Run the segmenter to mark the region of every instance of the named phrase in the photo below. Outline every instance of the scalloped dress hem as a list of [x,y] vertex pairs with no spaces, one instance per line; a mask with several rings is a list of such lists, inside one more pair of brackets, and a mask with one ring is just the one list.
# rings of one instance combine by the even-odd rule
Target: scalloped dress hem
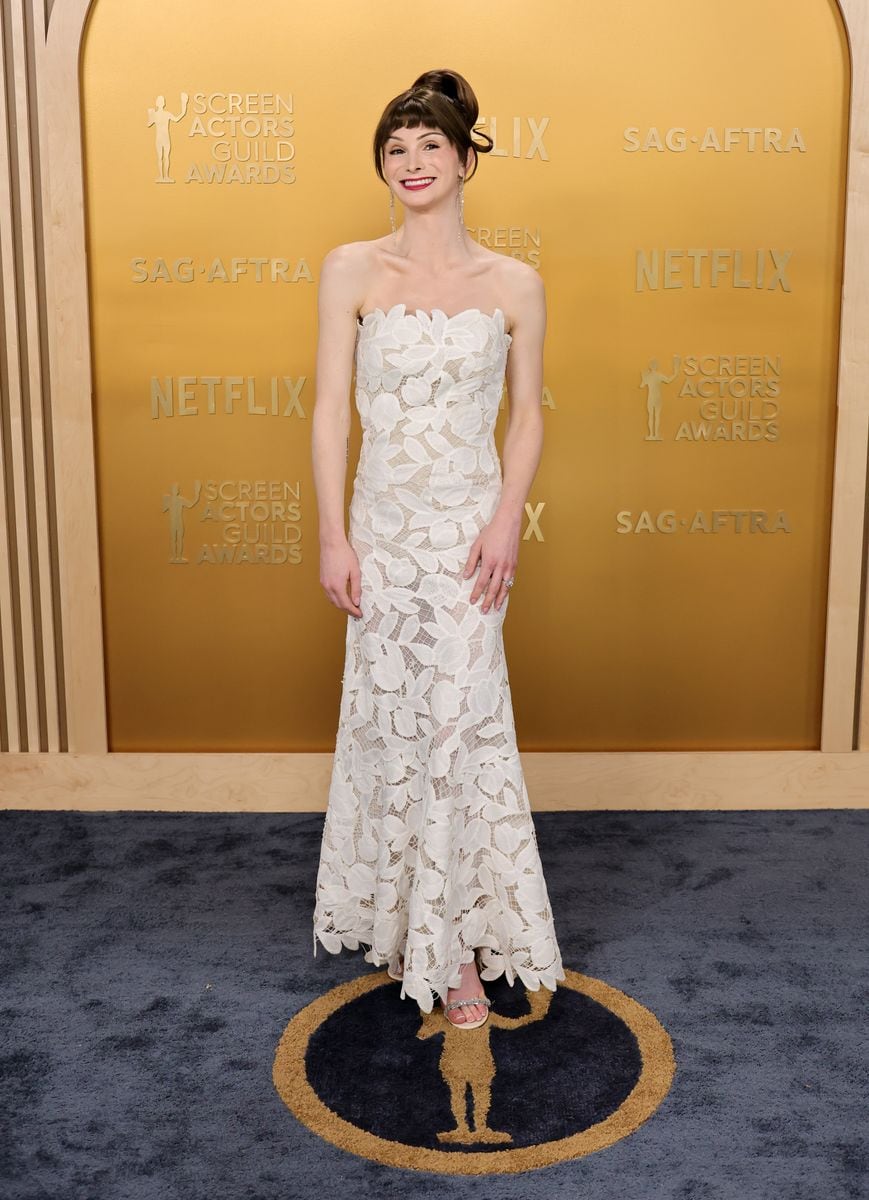
[[386,966],[389,976],[402,984],[400,999],[413,998],[425,1014],[432,1012],[436,998],[447,1004],[449,991],[461,985],[461,966],[475,958],[476,950],[480,951],[481,968],[479,974],[481,981],[492,981],[505,975],[509,986],[513,986],[517,975],[528,989],[536,992],[543,985],[554,993],[558,982],[567,978],[560,957],[548,968],[530,969],[524,966],[514,965],[502,954],[483,945],[464,954],[459,962],[446,968],[441,974],[446,982],[442,983],[418,972],[409,971],[405,959],[403,975],[397,975],[402,951],[398,948],[391,954],[382,954],[375,951],[364,935],[332,932],[324,934],[315,927],[313,931],[313,954],[316,958],[318,941],[328,953],[337,954],[344,948],[353,951],[365,948],[364,960],[375,966]]

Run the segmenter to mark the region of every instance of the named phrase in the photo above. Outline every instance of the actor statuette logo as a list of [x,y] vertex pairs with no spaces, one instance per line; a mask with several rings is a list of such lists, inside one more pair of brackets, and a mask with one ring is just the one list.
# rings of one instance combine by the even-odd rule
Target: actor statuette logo
[[503,976],[486,986],[492,1003],[488,1020],[476,1030],[454,1028],[438,1004],[425,1013],[412,1001],[401,1001],[386,970],[362,975],[329,991],[296,1013],[284,1030],[274,1057],[272,1079],[279,1096],[297,1119],[323,1139],[352,1153],[384,1164],[445,1174],[513,1174],[569,1160],[610,1147],[652,1117],[671,1087],[676,1067],[671,1039],[655,1015],[627,994],[597,979],[567,969],[555,992],[542,985],[535,991],[519,982],[510,987]]
[[185,183],[215,185],[292,183],[296,181],[293,102],[292,94],[265,93],[193,92],[191,105],[189,93],[181,91],[178,110],[170,109],[163,94],[157,95],[153,105],[147,108],[146,127],[154,129],[154,148],[156,156],[156,184],[175,184],[171,165],[173,152],[182,144],[181,167],[175,169]]
[[[174,565],[272,565],[297,564],[302,561],[301,497],[299,484],[281,480],[207,480],[204,485],[197,479],[190,495],[185,495],[179,483],[174,481],[162,499],[162,511],[168,515],[169,562]],[[188,523],[196,526],[195,547],[188,556],[184,550]]]
[[[646,393],[646,442],[660,442],[671,439],[679,443],[720,442],[771,443],[780,440],[780,405],[782,366],[781,355],[747,354],[674,356],[668,370],[663,369],[654,357],[640,373],[639,388]],[[671,389],[666,401],[669,428],[672,432],[667,439],[661,429],[666,389]]]

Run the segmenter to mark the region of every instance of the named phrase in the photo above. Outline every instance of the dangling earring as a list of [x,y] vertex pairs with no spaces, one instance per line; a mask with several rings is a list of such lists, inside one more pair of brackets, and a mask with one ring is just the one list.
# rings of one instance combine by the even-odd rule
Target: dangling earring
[[464,186],[464,175],[460,173],[459,178],[458,200],[459,214],[459,241],[463,243],[465,231],[464,222],[464,198],[463,194]]
[[397,249],[397,231],[395,215],[394,193],[390,187],[389,189],[390,219],[394,245]]

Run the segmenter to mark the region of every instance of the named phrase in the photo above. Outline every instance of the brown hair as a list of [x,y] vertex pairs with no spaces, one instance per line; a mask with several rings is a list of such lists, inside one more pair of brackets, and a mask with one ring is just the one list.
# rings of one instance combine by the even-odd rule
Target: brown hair
[[[376,128],[373,140],[375,169],[381,180],[385,182],[382,165],[386,142],[396,129],[406,127],[431,126],[440,130],[457,150],[460,162],[464,163],[469,149],[473,150],[473,166],[465,178],[469,179],[476,172],[478,153],[489,153],[495,144],[489,135],[474,129],[479,113],[479,105],[473,90],[463,76],[452,70],[440,69],[424,72],[409,88],[392,99],[387,105]],[[485,140],[476,143],[474,137]]]

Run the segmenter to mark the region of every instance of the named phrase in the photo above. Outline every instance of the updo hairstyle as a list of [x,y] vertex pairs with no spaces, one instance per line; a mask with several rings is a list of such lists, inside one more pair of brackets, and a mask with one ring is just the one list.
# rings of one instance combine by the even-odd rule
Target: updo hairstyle
[[411,87],[393,98],[387,105],[376,128],[373,141],[375,168],[379,177],[385,182],[382,165],[387,140],[398,128],[407,127],[431,126],[441,131],[456,149],[460,162],[464,162],[470,148],[473,152],[473,165],[466,177],[466,181],[476,172],[478,153],[489,153],[494,147],[493,140],[487,133],[473,129],[479,115],[479,106],[474,92],[464,77],[451,69],[430,70],[418,77]]

